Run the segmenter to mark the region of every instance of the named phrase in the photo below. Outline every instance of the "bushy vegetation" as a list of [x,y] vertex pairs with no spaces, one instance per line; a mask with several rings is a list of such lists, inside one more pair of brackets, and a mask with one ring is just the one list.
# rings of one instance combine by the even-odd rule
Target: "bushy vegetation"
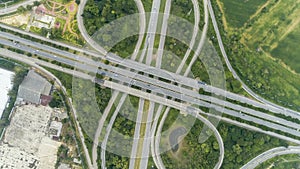
[[93,34],[100,28],[105,24],[109,23],[117,19],[118,18],[128,15],[133,14],[137,12],[137,9],[135,4],[133,0],[124,1],[114,0],[88,0],[83,13],[84,21],[87,32],[91,35]]
[[[282,146],[289,146],[286,142],[276,138],[271,137],[267,135],[252,131],[247,130],[233,125],[221,122],[217,128],[221,135],[224,143],[225,155],[222,167],[224,169],[240,168],[242,166],[248,161],[255,157],[263,152],[275,147]],[[203,125],[200,121],[196,121],[195,125],[191,129],[188,134],[180,145],[181,147],[178,153],[174,154],[170,151],[166,153],[162,156],[166,168],[183,168],[208,168],[206,169],[212,168],[217,162],[219,155],[219,148],[218,143],[212,135],[205,143],[198,143],[198,137],[202,129]]]
[[276,138],[268,136],[268,135],[248,130],[225,123],[221,123],[218,127],[218,130],[223,138],[225,151],[225,156],[222,168],[226,169],[239,168],[243,165],[248,161],[255,157],[263,152],[275,147],[282,146],[289,146],[286,142]]
[[[106,162],[106,167],[112,169],[128,169],[129,167],[129,158],[127,157],[122,157],[115,154],[107,151],[106,154],[106,159],[109,159]],[[99,167],[101,166],[99,165],[98,165]]]
[[206,169],[212,168],[217,162],[219,155],[219,147],[215,137],[210,137],[207,141],[203,143],[199,143],[198,138],[199,135],[203,126],[203,122],[202,124],[198,119],[187,135],[184,139],[182,143],[180,143],[179,149],[177,153],[173,153],[171,150],[163,154],[162,157],[165,167],[169,169],[176,169],[178,168],[183,169],[187,169],[194,168],[192,169],[208,168]]
[[194,14],[193,5],[191,1],[181,0],[175,0],[170,3],[172,3],[171,8],[171,14],[185,19],[192,23],[194,23]]
[[123,58],[130,58],[130,57],[134,50],[135,46],[136,43],[138,39],[138,35],[134,35],[136,36],[132,36],[123,40],[115,45],[111,50],[111,52],[112,52]]
[[73,104],[74,104],[77,111],[78,117],[78,119],[88,136],[93,137],[95,132],[98,125],[98,120],[100,119],[103,112],[106,107],[109,100],[111,96],[111,90],[107,88],[102,88],[98,85],[93,84],[91,81],[80,79],[75,78],[73,82],[72,94]]
[[[109,139],[107,143],[106,159],[106,166],[110,166],[114,168],[124,168],[124,169],[129,167],[129,158],[125,157],[122,157],[114,153],[117,153],[115,152],[109,152],[110,149],[116,148],[117,139],[118,141],[122,140],[122,144],[121,142],[118,148],[123,150],[118,150],[118,151],[129,152],[131,152],[131,148],[132,144],[131,138],[133,138],[134,134],[135,126],[135,122],[139,100],[139,98],[134,96],[127,96],[127,97],[120,110],[113,125],[113,130],[120,134],[122,138],[119,138],[120,136],[110,133]],[[98,153],[98,164],[101,164],[100,159],[101,154],[101,150],[99,148]],[[110,112],[110,116],[114,113],[115,109],[113,108]],[[106,135],[105,131],[107,130],[103,130],[102,136]],[[118,104],[118,100],[114,103]],[[111,120],[107,117],[107,121]]]
[[58,91],[54,91],[52,94],[52,99],[50,103],[49,104],[50,107],[55,108],[62,108],[64,105],[63,101],[62,101],[60,93]]

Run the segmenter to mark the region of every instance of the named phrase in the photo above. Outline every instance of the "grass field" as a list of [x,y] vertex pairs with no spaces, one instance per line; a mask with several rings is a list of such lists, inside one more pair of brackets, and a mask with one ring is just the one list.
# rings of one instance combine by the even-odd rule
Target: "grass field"
[[254,49],[258,47],[262,47],[266,52],[268,52],[275,48],[280,40],[285,38],[289,32],[296,28],[300,20],[299,17],[300,11],[300,7],[299,0],[296,4],[294,0],[284,0],[277,3],[269,7],[266,12],[257,19],[249,28],[245,30],[243,34],[244,40],[248,46],[252,49]]
[[[224,30],[225,24],[222,23],[222,10],[218,9],[216,2],[213,2],[215,12],[220,29],[223,37],[223,41],[227,44],[225,47],[230,61],[234,68],[242,79],[252,90],[268,100],[289,108],[297,110],[300,110],[300,101],[299,97],[300,93],[300,81],[299,74],[296,74],[288,68],[294,66],[290,63],[295,61],[288,61],[290,57],[293,57],[292,53],[288,56],[281,56],[281,60],[271,55],[277,53],[279,54],[280,49],[288,50],[284,45],[285,39],[289,37],[293,38],[293,34],[297,34],[297,32],[293,33],[297,26],[297,23],[299,19],[299,1],[288,0],[282,1],[270,0],[266,6],[265,10],[255,14],[255,17],[251,17],[251,20],[247,22],[247,25],[241,28],[231,29],[226,30],[227,35],[224,34]],[[287,43],[286,46],[291,45]],[[281,54],[286,52],[282,51]],[[298,63],[292,63],[296,65]]]
[[273,57],[281,59],[283,62],[298,73],[300,73],[300,50],[299,46],[300,42],[300,25],[298,24],[297,28],[294,30],[289,34],[283,40],[279,42],[279,44],[275,49],[271,51],[271,54]]
[[237,28],[241,27],[250,19],[252,15],[256,13],[256,12],[261,6],[267,2],[267,0],[218,0],[220,3],[226,15],[225,16],[227,23],[228,21],[229,26]]
[[299,26],[300,20],[299,16],[300,14],[300,4],[298,0],[295,4],[295,0],[287,0],[283,1],[279,1],[273,5],[267,7],[267,11],[259,16],[251,25],[251,27],[246,28],[244,32],[243,31],[242,42],[244,43],[252,50],[261,49],[268,55],[272,57],[277,58],[283,61],[285,65],[286,65],[293,70],[298,73],[300,73],[300,66],[299,64],[300,58],[298,54],[300,50],[298,46],[300,39],[300,30]]

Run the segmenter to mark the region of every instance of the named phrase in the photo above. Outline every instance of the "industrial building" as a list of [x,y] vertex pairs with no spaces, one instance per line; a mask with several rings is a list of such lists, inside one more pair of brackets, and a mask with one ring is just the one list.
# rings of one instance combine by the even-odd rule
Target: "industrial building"
[[52,85],[44,78],[38,74],[33,70],[30,70],[19,87],[17,99],[16,104],[28,103],[37,104],[47,105],[51,100],[50,94],[52,87]]

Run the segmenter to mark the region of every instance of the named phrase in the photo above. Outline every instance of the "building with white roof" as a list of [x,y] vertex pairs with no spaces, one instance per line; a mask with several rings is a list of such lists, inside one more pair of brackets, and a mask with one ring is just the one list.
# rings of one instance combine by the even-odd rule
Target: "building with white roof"
[[41,96],[43,95],[48,96],[50,93],[52,86],[47,80],[32,70],[30,70],[19,87],[17,99],[17,104],[24,102],[26,102],[36,104],[40,104],[41,102]]

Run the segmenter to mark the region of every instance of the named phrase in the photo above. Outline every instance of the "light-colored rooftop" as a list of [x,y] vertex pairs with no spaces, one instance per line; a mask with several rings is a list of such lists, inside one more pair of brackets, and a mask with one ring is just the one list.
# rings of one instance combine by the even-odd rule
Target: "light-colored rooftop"
[[52,138],[54,136],[59,137],[61,133],[61,131],[63,124],[61,123],[62,122],[52,121],[49,128],[50,132],[50,137]]
[[36,167],[39,165],[39,161],[37,157],[31,154],[24,151],[17,147],[12,147],[7,144],[4,144],[0,145],[0,168],[3,169],[31,169]]
[[48,137],[50,117],[54,110],[50,107],[31,105],[24,105],[17,107],[13,113],[10,125],[7,129],[4,138],[4,142],[0,146],[0,168],[14,169],[25,168],[48,169],[54,169],[56,164],[57,156],[57,151],[61,143],[53,140]]
[[40,102],[40,98],[41,94],[45,95],[49,95],[52,85],[44,78],[32,70],[30,70],[19,87],[18,94],[18,100],[20,101],[24,101],[36,104],[39,104]]
[[60,169],[71,169],[69,164],[65,164],[63,163],[57,168]]
[[39,145],[41,142],[42,138],[46,136],[46,134],[51,114],[53,110],[49,107],[41,106],[29,105],[25,105],[17,108],[14,113],[10,124],[7,128],[6,132],[4,136],[4,142],[6,142],[13,146],[18,147],[29,153],[34,153],[38,151]]

